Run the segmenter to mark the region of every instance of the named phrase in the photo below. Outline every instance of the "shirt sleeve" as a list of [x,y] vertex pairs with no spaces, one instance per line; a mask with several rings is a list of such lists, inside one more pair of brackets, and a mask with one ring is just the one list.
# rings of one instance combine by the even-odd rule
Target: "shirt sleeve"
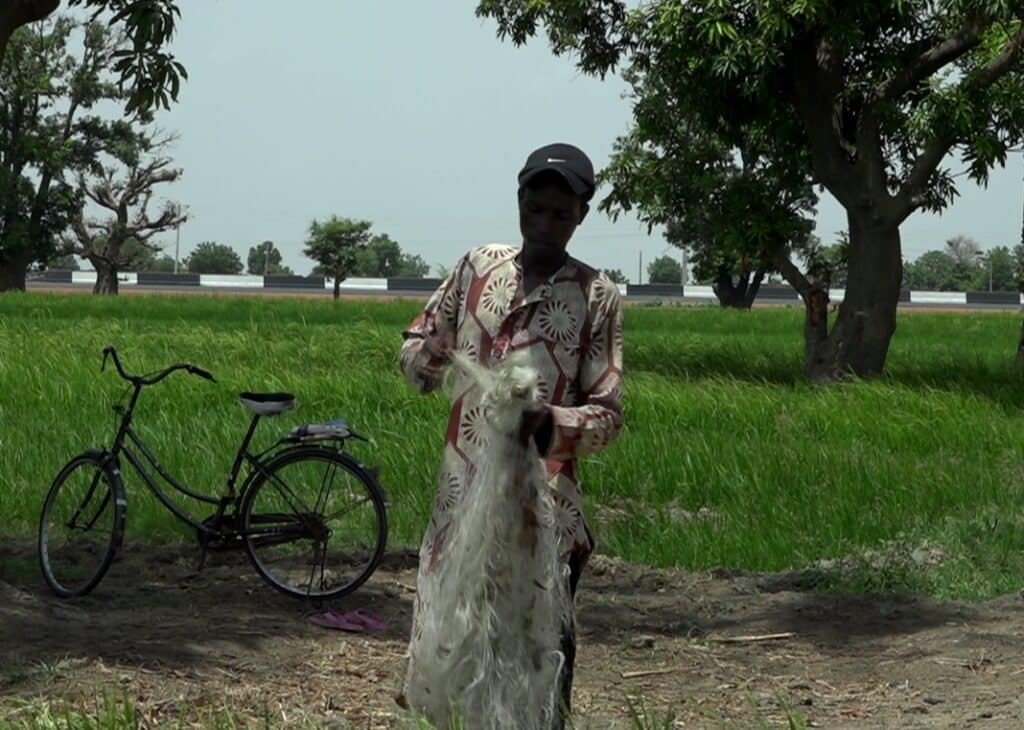
[[621,306],[617,287],[603,277],[595,282],[591,297],[592,327],[589,340],[582,349],[579,376],[581,395],[579,407],[551,406],[553,431],[550,445],[545,456],[552,459],[565,460],[581,457],[602,450],[616,438],[623,424],[622,391],[622,356],[623,326]]
[[425,386],[420,376],[421,369],[425,366],[436,366],[442,363],[430,357],[423,349],[423,343],[428,338],[449,349],[455,348],[458,325],[457,321],[463,295],[462,290],[462,278],[466,265],[466,256],[458,263],[445,281],[432,295],[422,311],[402,333],[404,341],[399,354],[399,363],[409,383],[421,392],[427,392],[432,389]]

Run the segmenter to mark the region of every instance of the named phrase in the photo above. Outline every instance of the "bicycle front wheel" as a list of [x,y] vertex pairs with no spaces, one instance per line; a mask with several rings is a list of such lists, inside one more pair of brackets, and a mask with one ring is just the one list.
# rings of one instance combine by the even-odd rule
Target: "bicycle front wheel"
[[99,452],[87,452],[71,460],[56,477],[45,500],[40,521],[38,550],[42,572],[46,582],[57,595],[65,598],[86,595],[97,585],[107,571],[122,540],[126,505],[122,484],[114,469],[107,464]]
[[242,532],[251,561],[261,576],[277,589],[292,596],[320,600],[340,597],[355,590],[366,581],[380,563],[386,545],[387,527],[385,500],[381,489],[371,474],[347,454],[313,447],[292,449],[274,458],[260,471],[248,488],[242,510]]

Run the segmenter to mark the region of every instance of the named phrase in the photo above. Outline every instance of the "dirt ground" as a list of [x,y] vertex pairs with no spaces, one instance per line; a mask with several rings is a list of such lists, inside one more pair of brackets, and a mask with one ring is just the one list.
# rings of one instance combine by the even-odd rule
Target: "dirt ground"
[[[574,703],[581,727],[625,726],[627,696],[662,715],[674,709],[677,727],[785,727],[790,717],[823,728],[1024,728],[1024,598],[1018,594],[975,605],[893,596],[849,597],[800,591],[798,576],[654,570],[597,555],[585,573],[578,598],[580,642]],[[93,595],[69,603],[52,598],[39,577],[32,544],[0,544],[0,726],[33,697],[85,706],[103,692],[131,696],[147,726],[214,715],[226,708],[241,718],[277,727],[304,720],[336,728],[395,727],[406,721],[392,699],[405,649],[415,585],[415,563],[409,554],[393,554],[363,589],[331,608],[365,607],[387,620],[385,634],[346,634],[320,628],[307,621],[315,608],[280,595],[261,582],[241,553],[214,553],[199,577],[189,577],[195,552],[189,546],[153,548],[129,543]]]

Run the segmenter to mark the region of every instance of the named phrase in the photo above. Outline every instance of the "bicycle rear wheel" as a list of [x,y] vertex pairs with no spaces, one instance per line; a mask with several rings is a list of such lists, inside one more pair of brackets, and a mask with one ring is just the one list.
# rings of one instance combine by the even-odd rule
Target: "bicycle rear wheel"
[[250,485],[242,509],[242,532],[251,561],[261,576],[277,589],[292,596],[320,600],[340,597],[357,589],[375,570],[383,556],[387,537],[387,521],[384,495],[376,480],[357,462],[346,454],[325,449],[300,447],[283,453],[271,460]]
[[46,582],[57,595],[65,598],[86,595],[97,585],[107,571],[122,540],[126,505],[122,484],[115,471],[106,464],[98,452],[87,452],[69,461],[55,479],[45,500],[40,521],[38,549],[41,569]]

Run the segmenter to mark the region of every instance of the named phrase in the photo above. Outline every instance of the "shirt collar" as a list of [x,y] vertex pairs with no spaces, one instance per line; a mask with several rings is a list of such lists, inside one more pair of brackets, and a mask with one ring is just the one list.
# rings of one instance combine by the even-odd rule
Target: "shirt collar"
[[[556,279],[560,279],[571,278],[577,270],[575,258],[568,254],[560,268],[547,278],[546,283],[549,285],[555,283]],[[514,254],[511,259],[517,271],[517,273],[521,278],[522,272],[522,261],[521,263],[522,248],[514,249]]]

